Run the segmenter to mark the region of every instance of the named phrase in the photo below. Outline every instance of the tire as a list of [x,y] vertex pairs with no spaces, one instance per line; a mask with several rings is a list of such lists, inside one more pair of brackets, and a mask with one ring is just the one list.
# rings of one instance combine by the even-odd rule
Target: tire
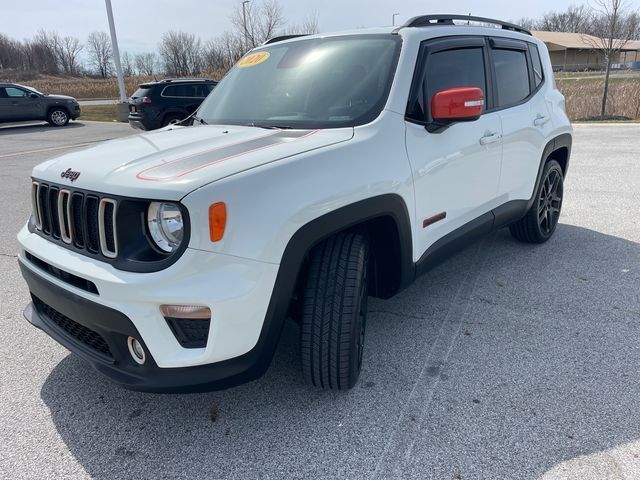
[[563,192],[563,175],[562,168],[556,160],[549,160],[545,165],[539,186],[535,194],[535,200],[532,206],[523,218],[509,226],[511,235],[521,242],[530,243],[544,243],[552,236],[556,229],[562,206]]
[[303,375],[307,383],[319,388],[331,390],[344,390],[352,388],[357,382],[361,370],[366,324],[368,288],[368,243],[365,237],[359,234],[346,232],[335,235],[314,248],[311,255],[306,284],[304,290],[301,323],[301,359]]
[[165,127],[171,124],[176,123],[182,120],[183,120],[184,117],[180,115],[176,114],[169,114],[163,118],[162,125],[162,127]]
[[66,126],[69,122],[70,118],[67,109],[57,107],[50,110],[47,115],[47,121],[51,126],[58,127]]

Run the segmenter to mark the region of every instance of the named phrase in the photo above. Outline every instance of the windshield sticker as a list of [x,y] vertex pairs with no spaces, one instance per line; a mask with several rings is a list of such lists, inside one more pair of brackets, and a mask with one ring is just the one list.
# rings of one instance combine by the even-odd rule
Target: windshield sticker
[[241,59],[237,64],[238,68],[243,68],[252,67],[264,62],[269,58],[270,54],[267,52],[258,52],[249,55]]

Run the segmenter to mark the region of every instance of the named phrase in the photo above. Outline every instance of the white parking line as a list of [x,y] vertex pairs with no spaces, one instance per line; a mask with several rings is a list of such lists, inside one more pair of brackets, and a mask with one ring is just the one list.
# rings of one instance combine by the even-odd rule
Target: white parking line
[[[62,146],[45,148],[34,150],[18,152],[0,155],[0,159],[15,156],[32,154],[45,152],[52,151],[68,149],[77,147],[81,147],[90,145],[98,142],[97,140],[92,142],[88,142],[76,144]],[[100,141],[104,140],[99,140]]]

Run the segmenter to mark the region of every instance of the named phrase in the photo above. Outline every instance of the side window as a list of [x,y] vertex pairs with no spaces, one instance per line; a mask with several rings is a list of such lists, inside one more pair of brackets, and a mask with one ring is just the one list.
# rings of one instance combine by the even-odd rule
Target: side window
[[538,49],[535,45],[529,44],[528,46],[530,54],[532,60],[532,64],[534,77],[534,84],[536,89],[543,81],[544,77],[540,56]]
[[434,94],[445,89],[463,87],[479,87],[486,94],[486,79],[483,49],[479,47],[448,50],[432,53],[427,56],[425,68],[423,70],[423,77],[419,82],[420,87],[408,105],[407,117],[419,121],[425,121],[425,115],[429,112],[431,100]]
[[521,50],[499,49],[493,49],[493,58],[495,69],[498,94],[498,107],[506,107],[520,102],[530,95],[529,75],[527,61],[526,52]]
[[5,89],[8,97],[13,98],[22,98],[27,96],[27,92],[21,89],[13,87],[6,87]]

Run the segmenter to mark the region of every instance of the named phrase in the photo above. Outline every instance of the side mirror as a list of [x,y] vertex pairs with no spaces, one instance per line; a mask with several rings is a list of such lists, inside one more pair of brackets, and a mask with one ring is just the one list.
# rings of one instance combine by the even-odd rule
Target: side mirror
[[33,99],[38,99],[39,97],[39,95],[35,93],[30,93],[29,97]]
[[431,116],[433,121],[425,126],[429,132],[436,132],[441,131],[452,123],[477,120],[481,116],[484,104],[484,95],[482,89],[473,87],[466,87],[464,88],[454,88],[441,91],[434,94],[431,101]]

